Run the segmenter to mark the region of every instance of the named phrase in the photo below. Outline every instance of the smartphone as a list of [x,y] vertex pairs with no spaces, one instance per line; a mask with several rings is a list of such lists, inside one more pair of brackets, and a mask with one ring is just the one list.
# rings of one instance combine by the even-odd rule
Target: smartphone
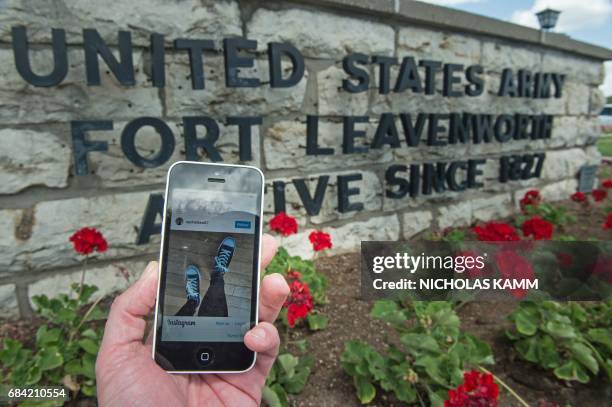
[[245,333],[255,325],[258,319],[258,307],[264,176],[256,167],[181,161],[172,165],[168,172],[166,189],[160,258],[160,273],[155,318],[153,357],[157,364],[170,373],[235,373],[247,371],[254,366],[256,354],[247,348],[243,341]]

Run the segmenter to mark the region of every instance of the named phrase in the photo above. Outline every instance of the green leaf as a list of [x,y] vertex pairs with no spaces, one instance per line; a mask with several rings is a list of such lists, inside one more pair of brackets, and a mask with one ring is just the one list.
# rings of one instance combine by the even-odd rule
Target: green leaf
[[430,336],[425,334],[411,333],[405,333],[400,338],[401,341],[411,353],[417,355],[423,351],[436,353],[440,352],[440,348],[438,344],[435,339]]
[[558,352],[557,352],[555,343],[551,336],[545,335],[537,339],[535,351],[537,356],[537,359],[541,365],[547,368],[554,368],[558,367],[561,363],[561,358]]
[[286,377],[290,379],[294,375],[295,371],[295,367],[299,364],[299,360],[297,357],[287,353],[284,354],[280,355],[277,358],[282,369],[283,373]]
[[302,339],[302,340],[295,341],[294,344],[300,353],[301,352],[306,352],[308,348],[308,342],[306,339]]
[[64,360],[60,352],[58,347],[54,346],[43,348],[38,352],[37,357],[38,360],[37,363],[38,368],[42,371],[53,369],[58,367],[62,365]]
[[467,350],[467,354],[463,359],[469,361],[473,364],[493,364],[495,363],[490,345],[486,342],[481,340],[470,334],[465,333],[462,337],[462,341],[465,345]]
[[27,372],[24,383],[22,384],[27,385],[31,385],[39,383],[42,377],[42,371],[40,367],[36,365],[30,368]]
[[381,300],[375,302],[370,314],[372,318],[378,319],[394,324],[401,323],[407,319],[400,310],[398,305],[395,301],[387,300]]
[[[93,285],[88,285],[84,284],[81,291],[79,298],[79,299],[82,305],[83,304],[87,303],[93,294],[98,291],[98,287],[97,287]],[[79,287],[78,284],[75,290],[77,293],[80,289]]]
[[54,344],[58,342],[62,333],[61,329],[58,328],[48,329],[47,325],[41,325],[37,331],[36,336],[36,340],[37,346],[42,347],[50,344]]
[[88,385],[84,385],[80,388],[84,395],[85,395],[89,397],[95,397],[96,395],[96,388],[95,384],[86,384]]
[[375,398],[376,394],[376,389],[368,379],[364,377],[360,376],[354,376],[354,384],[357,391],[357,395],[359,399],[362,404],[367,404],[371,402]]
[[96,306],[90,313],[86,319],[85,321],[94,321],[107,319],[108,315],[108,311],[106,310],[101,309],[100,307]]
[[93,340],[88,338],[83,338],[85,339],[80,339],[78,342],[79,346],[88,353],[93,355],[97,355],[99,348],[99,344],[97,343]]
[[84,354],[82,360],[82,366],[81,373],[85,376],[91,379],[95,379],[95,366],[96,356],[94,355],[88,354]]
[[282,407],[286,406],[282,402],[278,394],[271,387],[267,386],[265,386],[262,391],[262,398],[269,407]]
[[417,396],[416,390],[412,384],[403,380],[399,380],[394,387],[394,392],[398,399],[407,403],[411,403],[415,401]]
[[358,362],[364,359],[369,352],[373,351],[373,349],[370,345],[360,341],[350,341],[345,344],[345,351],[342,356],[341,359],[351,362]]
[[430,356],[421,357],[414,362],[415,366],[419,366],[423,367],[428,375],[436,382],[441,385],[445,386],[449,385],[448,375],[449,371],[445,365],[446,357],[444,355],[436,357]]
[[328,317],[322,314],[308,314],[307,319],[308,325],[310,330],[315,331],[325,329],[327,325],[328,321]]
[[537,348],[538,342],[538,337],[529,337],[516,342],[515,344],[515,348],[523,358],[530,362],[537,363],[539,359],[538,358]]
[[272,391],[276,394],[279,404],[280,407],[289,407],[289,401],[287,393],[281,385],[277,383],[278,384],[275,384],[270,387]]
[[443,407],[445,401],[448,396],[446,395],[444,391],[436,391],[438,392],[429,391],[428,393],[430,405],[432,407]]
[[314,358],[309,355],[308,356],[304,356],[299,359],[299,363],[295,369],[295,373],[291,379],[286,381],[283,383],[285,390],[289,393],[296,394],[301,392],[305,386],[310,375],[312,367],[314,366]]
[[574,381],[578,381],[585,384],[589,382],[589,377],[582,367],[572,360],[570,360],[558,368],[554,369],[554,374],[559,378],[563,380]]
[[609,380],[612,380],[612,359],[607,359],[604,363],[603,365],[604,369],[606,371]]
[[529,309],[520,309],[514,316],[515,320],[514,321],[518,332],[524,335],[530,336],[535,334],[537,331],[539,317],[537,313],[529,311]]
[[80,361],[78,359],[74,359],[67,362],[64,366],[64,370],[67,374],[75,376],[81,374],[82,370]]
[[570,349],[573,357],[584,366],[588,369],[595,375],[597,375],[599,371],[599,366],[595,358],[591,349],[585,345],[579,342],[575,342],[570,345]]
[[606,329],[608,328],[596,328],[587,330],[587,335],[590,340],[597,343],[604,345],[607,350],[612,353],[612,328]]
[[81,332],[81,337],[89,338],[92,339],[97,340],[100,336],[94,329],[88,328]]
[[544,326],[544,330],[554,336],[559,338],[563,338],[568,339],[577,337],[573,326],[569,324],[561,323],[562,322],[548,321]]
[[19,353],[23,346],[19,341],[10,338],[6,338],[3,342],[3,348],[0,352],[0,360],[5,367],[10,367],[16,363]]

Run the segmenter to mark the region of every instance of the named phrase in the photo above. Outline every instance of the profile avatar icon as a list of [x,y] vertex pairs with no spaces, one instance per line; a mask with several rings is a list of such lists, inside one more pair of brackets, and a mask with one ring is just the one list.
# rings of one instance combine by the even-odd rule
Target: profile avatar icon
[[178,225],[182,225],[183,223],[183,218],[181,217],[179,217],[175,219],[176,224]]

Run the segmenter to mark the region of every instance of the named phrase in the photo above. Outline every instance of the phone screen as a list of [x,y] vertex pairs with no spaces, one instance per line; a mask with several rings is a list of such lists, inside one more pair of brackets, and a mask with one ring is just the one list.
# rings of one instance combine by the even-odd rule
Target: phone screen
[[239,371],[248,368],[253,361],[254,356],[243,343],[244,334],[255,324],[257,297],[262,178],[260,172],[252,168],[193,163],[179,163],[172,168],[168,180],[161,262],[161,272],[156,339],[156,360],[169,371]]

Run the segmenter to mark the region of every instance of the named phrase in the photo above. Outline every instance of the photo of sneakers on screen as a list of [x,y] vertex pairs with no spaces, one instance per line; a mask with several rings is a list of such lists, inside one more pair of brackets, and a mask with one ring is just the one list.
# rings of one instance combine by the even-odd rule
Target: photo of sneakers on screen
[[185,288],[187,301],[175,315],[178,316],[191,316],[195,314],[196,310],[199,306],[198,316],[228,317],[228,309],[224,286],[224,275],[230,271],[229,267],[236,247],[236,240],[232,237],[225,237],[221,243],[214,258],[214,263],[212,272],[210,278],[210,284],[201,302],[200,301],[200,286],[201,274],[199,268],[193,264],[188,265],[185,270]]
[[209,232],[205,234],[189,231],[174,231],[170,243],[172,248],[169,260],[164,307],[166,315],[173,315],[179,317],[231,317],[236,318],[249,317],[252,285],[252,273],[250,259],[254,246],[253,236],[249,234],[239,234],[231,235],[221,232]]

